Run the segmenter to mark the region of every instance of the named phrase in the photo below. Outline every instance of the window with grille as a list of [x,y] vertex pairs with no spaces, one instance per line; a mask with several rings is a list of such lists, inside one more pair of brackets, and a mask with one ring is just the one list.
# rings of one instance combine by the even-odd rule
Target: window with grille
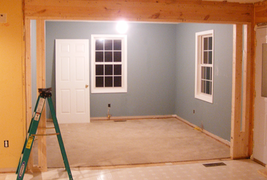
[[127,92],[127,74],[126,69],[127,71],[126,36],[124,35],[92,35],[91,41],[92,45],[92,49],[91,54],[92,55],[91,62],[92,65],[91,70],[92,74],[91,75],[91,88],[92,86],[91,93],[110,93],[123,92]]
[[195,81],[195,97],[202,100],[212,103],[213,101],[213,68],[214,40],[213,36],[214,32],[213,30],[208,30],[210,31],[205,31],[196,33],[196,60]]

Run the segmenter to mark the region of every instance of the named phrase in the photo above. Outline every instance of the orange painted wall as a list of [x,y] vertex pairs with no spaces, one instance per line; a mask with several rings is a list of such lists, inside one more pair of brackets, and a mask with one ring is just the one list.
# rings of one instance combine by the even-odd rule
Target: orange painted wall
[[[0,23],[0,172],[16,170],[21,151],[23,146],[25,134],[25,89],[24,84],[25,64],[24,51],[23,28],[22,0],[0,0],[0,13],[7,13],[7,23]],[[4,147],[4,140],[9,140],[9,148]]]

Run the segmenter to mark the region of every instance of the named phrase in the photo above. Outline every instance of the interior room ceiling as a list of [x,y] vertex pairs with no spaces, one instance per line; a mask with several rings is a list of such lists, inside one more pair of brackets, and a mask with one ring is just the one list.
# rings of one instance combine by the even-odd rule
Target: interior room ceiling
[[232,2],[247,3],[254,3],[259,2],[264,0],[201,0],[204,1],[215,1],[228,2]]

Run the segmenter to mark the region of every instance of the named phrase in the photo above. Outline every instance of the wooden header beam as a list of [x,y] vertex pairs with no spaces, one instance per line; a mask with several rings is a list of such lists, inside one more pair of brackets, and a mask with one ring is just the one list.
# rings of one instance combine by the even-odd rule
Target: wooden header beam
[[246,4],[223,2],[213,2],[197,0],[118,0],[68,0],[25,0],[25,16],[29,18],[38,19],[38,18],[68,20],[117,20],[121,18],[131,21],[167,22],[186,22],[223,23],[248,23],[252,21],[253,15],[253,4]]
[[255,24],[262,23],[267,23],[267,0],[265,0],[265,1],[257,3],[256,2],[254,6],[255,16]]

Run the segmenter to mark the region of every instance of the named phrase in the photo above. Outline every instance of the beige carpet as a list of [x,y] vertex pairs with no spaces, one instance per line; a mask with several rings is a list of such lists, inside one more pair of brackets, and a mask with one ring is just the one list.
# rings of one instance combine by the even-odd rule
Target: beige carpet
[[[128,120],[124,122],[105,121],[93,122],[86,124],[62,124],[60,127],[65,147],[69,161],[71,167],[90,166],[130,165],[138,164],[172,162],[211,159],[222,158],[228,158],[230,155],[230,148],[199,131],[174,118],[169,119]],[[63,162],[57,140],[56,136],[49,136],[47,139],[47,155],[48,167],[64,167]]]

